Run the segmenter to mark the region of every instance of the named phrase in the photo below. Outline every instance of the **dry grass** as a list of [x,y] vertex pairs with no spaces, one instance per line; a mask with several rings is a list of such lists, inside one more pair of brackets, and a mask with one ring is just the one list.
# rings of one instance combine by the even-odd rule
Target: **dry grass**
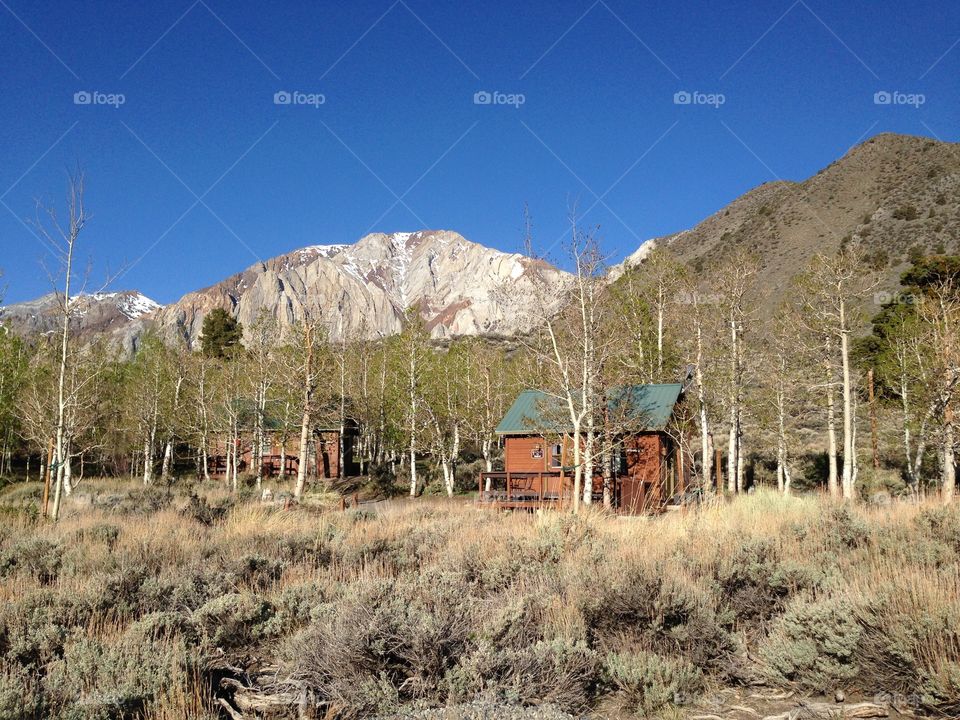
[[809,691],[894,692],[925,708],[960,713],[960,512],[905,505],[868,509],[763,494],[658,518],[614,518],[595,511],[580,516],[496,514],[461,503],[396,501],[371,511],[321,512],[237,504],[212,523],[183,497],[145,514],[124,502],[111,510],[71,506],[57,527],[14,516],[0,530],[0,718],[80,717],[213,718],[212,704],[219,678],[241,667],[263,692],[295,692],[318,711],[354,716],[489,697],[520,704],[554,703],[574,712],[661,714],[709,686],[759,682]]

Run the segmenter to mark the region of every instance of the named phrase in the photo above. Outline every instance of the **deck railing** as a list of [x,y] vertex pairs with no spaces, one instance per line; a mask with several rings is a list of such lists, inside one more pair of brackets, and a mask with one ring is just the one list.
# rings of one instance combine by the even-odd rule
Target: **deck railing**
[[562,505],[572,500],[572,483],[570,477],[559,471],[545,471],[541,472],[480,472],[478,502],[489,503],[504,507],[542,507]]

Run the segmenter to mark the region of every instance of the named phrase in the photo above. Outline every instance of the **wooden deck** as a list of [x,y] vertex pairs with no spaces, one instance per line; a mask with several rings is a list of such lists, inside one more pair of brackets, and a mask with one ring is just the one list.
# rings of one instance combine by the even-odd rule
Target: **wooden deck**
[[[571,474],[563,470],[539,472],[481,472],[479,478],[477,504],[492,509],[533,510],[572,508],[574,501],[574,479]],[[628,475],[619,475],[613,478],[612,496],[614,511],[623,514],[647,514],[661,512],[667,500],[659,491],[653,492],[653,483],[635,480]],[[599,505],[603,502],[602,479],[595,476],[593,484],[593,502]]]
[[573,478],[562,471],[536,472],[481,472],[479,482],[478,503],[488,507],[500,509],[520,509],[529,510],[570,507],[573,502]]

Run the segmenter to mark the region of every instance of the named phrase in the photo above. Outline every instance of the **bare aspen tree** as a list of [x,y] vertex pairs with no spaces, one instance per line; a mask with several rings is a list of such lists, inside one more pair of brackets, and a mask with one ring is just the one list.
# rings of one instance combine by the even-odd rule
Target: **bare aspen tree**
[[[834,255],[817,254],[802,282],[805,287],[804,307],[810,328],[829,338],[825,345],[828,355],[824,360],[832,371],[833,361],[829,354],[839,352],[840,379],[842,410],[843,453],[840,489],[842,497],[847,500],[853,499],[856,461],[854,444],[856,419],[854,409],[855,381],[851,358],[851,334],[855,325],[855,304],[873,285],[867,277],[861,251],[855,247],[844,247]],[[835,412],[833,385],[831,381],[827,387],[828,419],[828,442],[832,448],[835,443],[830,427],[835,424]],[[833,495],[832,472],[830,488]],[[831,448],[831,458],[836,456]]]
[[397,351],[398,402],[402,405],[402,410],[398,414],[404,425],[406,438],[406,453],[409,466],[409,497],[415,497],[419,490],[419,480],[417,472],[417,459],[424,433],[420,427],[425,415],[425,405],[423,397],[426,367],[429,355],[429,336],[420,314],[419,306],[409,308],[404,319],[404,328],[393,345]]
[[184,385],[187,379],[189,365],[187,360],[189,351],[184,341],[179,340],[176,349],[172,350],[168,348],[165,354],[167,362],[171,366],[167,372],[172,386],[166,416],[166,438],[161,466],[161,482],[165,484],[169,482],[175,444],[182,434],[183,421],[181,417],[181,408]]
[[728,334],[727,356],[728,374],[727,408],[729,415],[727,474],[727,491],[733,493],[743,492],[745,459],[743,448],[743,401],[745,381],[745,337],[749,308],[748,293],[757,270],[755,258],[745,253],[737,253],[721,265],[717,272],[717,288],[719,292],[720,305],[724,315]]
[[70,461],[67,455],[68,433],[66,422],[68,400],[66,393],[70,339],[71,296],[74,267],[74,255],[79,237],[88,219],[84,203],[84,175],[82,170],[78,169],[68,175],[67,203],[68,215],[66,226],[61,223],[54,208],[50,207],[44,209],[46,220],[41,220],[38,213],[36,228],[49,245],[57,249],[63,273],[63,292],[57,294],[61,322],[60,341],[60,360],[58,376],[57,420],[55,430],[55,449],[56,477],[52,513],[54,523],[59,519],[62,495],[71,489],[64,487],[65,465]]
[[297,378],[301,385],[301,405],[300,440],[298,469],[294,493],[294,497],[299,500],[304,492],[309,467],[312,432],[312,420],[315,397],[322,375],[326,369],[323,354],[326,337],[322,327],[311,311],[305,311],[304,317],[297,329],[296,353],[297,357]]
[[947,277],[928,286],[918,302],[918,313],[924,324],[933,365],[934,401],[940,421],[941,465],[940,492],[942,501],[947,504],[953,501],[956,490],[956,435],[954,406],[960,377],[960,335],[957,330],[960,325],[960,287],[956,286],[953,278]]
[[263,478],[263,449],[266,437],[265,429],[266,409],[269,395],[276,376],[276,348],[278,340],[277,326],[273,318],[262,312],[248,330],[247,352],[251,371],[249,378],[253,392],[253,433],[251,459],[255,475],[256,489],[261,490]]
[[[572,276],[563,287],[537,285],[534,308],[541,330],[528,345],[550,376],[547,394],[556,398],[564,409],[564,421],[569,424],[574,476],[574,512],[578,511],[581,503],[590,505],[593,498],[593,479],[598,458],[598,436],[602,431],[602,410],[604,399],[602,376],[603,360],[612,347],[614,339],[604,334],[606,281],[604,262],[595,233],[581,231],[572,213],[571,218],[571,239],[568,251],[573,265]],[[558,297],[562,305],[558,313]]]
[[[716,310],[720,296],[706,291],[699,275],[681,275],[681,284],[679,292],[679,301],[683,306],[683,311],[677,320],[686,331],[686,341],[683,346],[686,362],[692,366],[697,403],[696,423],[698,430],[701,461],[701,484],[705,491],[710,491],[713,487],[712,479],[714,474],[714,450],[712,432],[711,408],[718,404],[714,395],[720,383],[716,380],[715,351],[720,345],[716,327],[718,319]],[[721,491],[719,484],[715,490]]]
[[796,370],[797,356],[794,351],[797,343],[797,332],[793,313],[788,305],[784,304],[779,307],[771,323],[769,351],[766,357],[765,378],[764,390],[772,391],[767,403],[772,405],[776,419],[776,474],[778,491],[785,495],[791,494],[792,486],[788,431],[788,419],[799,414],[800,403],[797,394]]

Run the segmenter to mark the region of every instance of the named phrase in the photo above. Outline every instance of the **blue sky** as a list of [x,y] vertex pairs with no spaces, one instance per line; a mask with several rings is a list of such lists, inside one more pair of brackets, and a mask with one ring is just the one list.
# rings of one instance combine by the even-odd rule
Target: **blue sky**
[[[78,254],[94,288],[111,272],[123,270],[112,289],[135,288],[165,303],[266,258],[309,244],[352,242],[367,232],[450,228],[477,242],[509,251],[521,249],[522,205],[531,207],[537,248],[559,263],[570,207],[577,204],[586,224],[598,225],[605,249],[616,261],[648,238],[690,227],[750,188],[772,179],[804,179],[867,137],[887,130],[957,141],[960,116],[960,4],[948,2],[786,0],[711,2],[588,0],[541,2],[428,2],[424,0],[356,0],[350,3],[163,0],[150,3],[0,0],[0,262],[10,303],[48,292],[50,255],[24,224],[39,199],[63,204],[66,168],[79,162],[87,173],[89,221]],[[874,94],[882,91],[924,96],[922,104],[875,104]],[[300,93],[290,104],[275,104],[277,92]],[[488,104],[474,102],[478,92],[502,93]],[[88,104],[76,104],[75,93],[101,93]],[[692,102],[674,102],[685,91]]]

